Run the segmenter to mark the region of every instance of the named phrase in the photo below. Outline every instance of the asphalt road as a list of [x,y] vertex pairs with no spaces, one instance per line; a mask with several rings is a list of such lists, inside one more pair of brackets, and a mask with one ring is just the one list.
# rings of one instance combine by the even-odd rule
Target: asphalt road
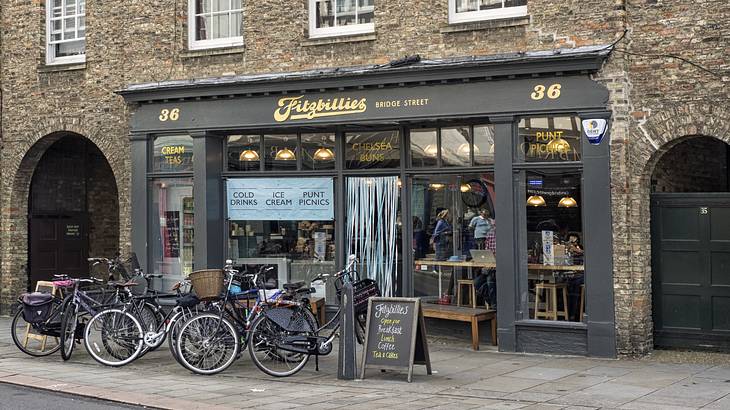
[[136,407],[64,394],[0,383],[0,410],[26,410],[30,409],[39,410],[87,410],[140,409],[143,407]]

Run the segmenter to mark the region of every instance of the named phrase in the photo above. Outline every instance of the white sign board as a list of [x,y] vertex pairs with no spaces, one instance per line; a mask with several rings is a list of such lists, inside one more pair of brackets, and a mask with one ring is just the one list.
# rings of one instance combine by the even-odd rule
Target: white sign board
[[327,221],[334,220],[333,178],[326,177],[322,178],[232,178],[227,180],[227,200],[228,218],[232,220],[304,220]]

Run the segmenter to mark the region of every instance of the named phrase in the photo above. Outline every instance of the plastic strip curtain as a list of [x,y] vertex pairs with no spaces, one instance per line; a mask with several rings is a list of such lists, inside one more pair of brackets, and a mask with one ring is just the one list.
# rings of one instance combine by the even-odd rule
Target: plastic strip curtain
[[394,281],[398,257],[397,236],[397,219],[399,190],[397,177],[355,177],[347,179],[347,255],[355,254],[361,262],[358,271],[361,278],[369,278],[377,281],[384,296],[392,296],[394,289]]

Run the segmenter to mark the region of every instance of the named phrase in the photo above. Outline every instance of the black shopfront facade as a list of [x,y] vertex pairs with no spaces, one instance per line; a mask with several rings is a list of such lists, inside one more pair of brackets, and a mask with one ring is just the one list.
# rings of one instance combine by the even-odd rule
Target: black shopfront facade
[[[606,50],[588,49],[559,54],[516,55],[502,58],[434,61],[403,67],[378,67],[133,85],[119,92],[131,105],[132,211],[132,248],[147,271],[166,274],[161,287],[197,269],[220,268],[228,257],[242,265],[275,264],[279,281],[304,279],[343,267],[347,254],[353,252],[377,266],[391,266],[379,280],[391,295],[422,297],[426,302],[455,304],[456,280],[495,272],[499,351],[554,353],[615,357],[610,190],[609,136],[589,143],[584,128],[610,120],[607,89],[590,78],[606,59]],[[491,230],[496,240],[495,255],[482,260],[471,250],[484,250],[484,232]],[[449,230],[440,245],[431,240],[440,215],[448,222]],[[477,233],[479,214],[485,211],[490,223]],[[558,300],[557,316],[549,306]]]

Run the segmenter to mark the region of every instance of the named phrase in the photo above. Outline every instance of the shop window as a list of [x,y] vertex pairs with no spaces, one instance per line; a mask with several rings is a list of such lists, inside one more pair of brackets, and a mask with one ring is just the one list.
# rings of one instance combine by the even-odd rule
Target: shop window
[[470,158],[472,146],[470,127],[466,126],[461,127],[445,128],[441,128],[441,156],[443,166],[455,166],[466,167],[470,166]]
[[261,135],[232,135],[227,138],[227,162],[229,171],[256,171],[260,170],[261,149],[260,145],[261,139]]
[[437,129],[411,129],[410,134],[410,142],[411,164],[414,167],[436,167],[438,164],[438,155],[439,151],[438,146]]
[[346,169],[352,169],[398,168],[400,165],[400,133],[396,130],[385,131],[346,133]]
[[193,50],[206,48],[238,46],[243,44],[242,27],[242,0],[189,0],[188,7],[188,24],[189,48]]
[[519,161],[534,162],[558,162],[581,161],[581,123],[579,117],[566,116],[564,117],[538,117],[522,119],[519,124],[519,138],[520,148],[517,152]]
[[193,170],[193,138],[187,135],[179,135],[175,136],[162,136],[154,139],[153,148],[152,171],[157,172],[184,172]]
[[494,163],[495,144],[494,127],[491,125],[478,125],[473,127],[474,144],[473,148],[474,154],[474,165],[490,165]]
[[156,274],[164,274],[166,279],[185,277],[193,271],[194,237],[194,223],[193,182],[192,178],[159,178],[151,181],[151,216],[149,232],[151,236],[150,245],[152,268]]
[[309,0],[309,22],[310,37],[313,38],[370,33],[374,32],[374,0]]
[[309,280],[321,273],[330,273],[334,271],[335,245],[334,194],[334,183],[331,177],[310,178],[232,178],[227,181],[228,216],[230,220],[228,227],[228,256],[237,266],[248,269],[264,264],[277,266],[275,278],[278,282],[293,280]]
[[46,2],[47,20],[47,47],[46,64],[54,64],[78,63],[85,61],[85,0],[50,0]]
[[264,160],[265,170],[297,170],[297,156],[299,155],[298,144],[298,138],[297,134],[290,134],[286,135],[264,135]]
[[582,225],[581,175],[579,171],[565,170],[524,171],[524,205],[526,209],[526,233],[529,299],[528,306],[530,319],[558,320],[563,321],[582,321],[585,303],[584,239]]
[[459,23],[494,19],[520,17],[527,15],[527,0],[449,0],[449,23]]
[[301,137],[302,150],[304,154],[302,158],[302,169],[307,170],[331,170],[335,168],[335,135],[332,133],[314,133],[310,134],[302,134]]
[[[414,258],[414,287],[415,295],[423,298],[425,302],[445,304],[465,304],[483,308],[496,306],[496,219],[494,211],[495,190],[493,173],[475,173],[460,175],[414,176],[412,180],[411,202]],[[471,287],[475,288],[476,300],[470,300]],[[460,283],[462,300],[457,302]]]

